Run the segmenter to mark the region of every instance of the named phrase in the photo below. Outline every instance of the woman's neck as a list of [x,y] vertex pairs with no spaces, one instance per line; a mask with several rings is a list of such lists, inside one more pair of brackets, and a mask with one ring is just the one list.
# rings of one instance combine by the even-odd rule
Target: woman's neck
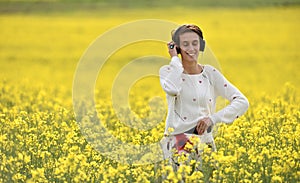
[[202,71],[202,67],[196,62],[182,62],[184,70],[184,73],[187,74],[200,74]]

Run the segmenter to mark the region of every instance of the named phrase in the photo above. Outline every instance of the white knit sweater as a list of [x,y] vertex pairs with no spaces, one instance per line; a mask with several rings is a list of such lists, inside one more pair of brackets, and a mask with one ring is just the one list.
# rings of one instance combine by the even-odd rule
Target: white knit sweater
[[[205,65],[202,72],[199,74],[191,75],[183,73],[183,68],[182,63],[179,57],[173,56],[169,65],[162,66],[159,73],[160,75],[160,82],[163,89],[167,93],[168,108],[168,112],[165,129],[165,134],[168,134],[168,128],[172,128],[175,130],[170,134],[173,135],[183,133],[195,127],[201,118],[208,117],[212,120],[213,124],[220,122],[230,123],[243,114],[248,108],[249,104],[247,98],[233,85],[216,69],[209,65]],[[230,101],[230,104],[215,113],[216,102],[216,98],[220,96]],[[200,139],[206,142],[210,142],[214,140],[211,132],[205,132]]]

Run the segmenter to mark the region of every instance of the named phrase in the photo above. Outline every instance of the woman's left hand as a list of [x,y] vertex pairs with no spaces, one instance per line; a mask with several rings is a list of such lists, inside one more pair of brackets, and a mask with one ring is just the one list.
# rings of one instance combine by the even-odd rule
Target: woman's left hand
[[196,129],[199,135],[202,135],[208,128],[210,126],[213,124],[210,118],[208,117],[206,117],[198,121],[198,123],[196,127]]

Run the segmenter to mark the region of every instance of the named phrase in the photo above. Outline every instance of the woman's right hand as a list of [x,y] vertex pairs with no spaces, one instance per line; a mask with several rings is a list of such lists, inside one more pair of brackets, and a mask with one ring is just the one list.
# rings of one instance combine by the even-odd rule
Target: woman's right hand
[[168,46],[168,50],[171,57],[176,56],[178,56],[178,54],[176,50],[176,44],[172,41],[167,44]]
[[213,124],[210,118],[208,117],[206,117],[198,121],[198,125],[197,123],[196,129],[199,135],[201,135]]

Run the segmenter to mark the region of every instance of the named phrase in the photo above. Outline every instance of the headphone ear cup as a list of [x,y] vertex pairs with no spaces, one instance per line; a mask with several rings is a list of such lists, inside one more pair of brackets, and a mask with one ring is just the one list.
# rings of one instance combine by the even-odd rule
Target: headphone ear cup
[[177,46],[176,47],[177,54],[181,54],[180,48]]
[[199,40],[200,44],[200,50],[199,48],[200,51],[204,51],[205,47],[205,40],[204,40],[200,38],[200,42]]

